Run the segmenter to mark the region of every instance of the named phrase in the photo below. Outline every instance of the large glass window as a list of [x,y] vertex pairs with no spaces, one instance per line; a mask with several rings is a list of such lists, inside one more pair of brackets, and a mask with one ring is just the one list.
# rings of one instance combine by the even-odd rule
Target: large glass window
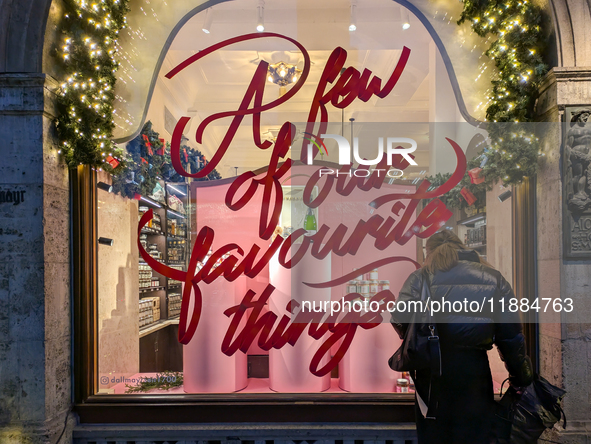
[[[368,303],[379,293],[397,295],[409,274],[424,262],[426,230],[449,229],[512,282],[511,198],[498,183],[492,190],[464,188],[442,200],[448,208],[434,215],[429,198],[411,198],[414,193],[431,191],[447,181],[464,155],[471,163],[485,161],[481,151],[487,146],[487,132],[462,120],[447,69],[427,29],[405,8],[389,0],[369,0],[361,2],[267,1],[263,8],[258,2],[238,0],[217,4],[187,21],[169,48],[157,78],[142,132],[121,147],[134,173],[118,178],[99,173],[98,231],[99,235],[98,360],[99,394],[270,393],[406,393],[414,391],[410,374],[391,371],[387,361],[401,343],[382,309],[344,319],[342,312],[331,319],[326,309],[305,311],[306,303],[330,303],[350,294],[349,302]],[[374,221],[392,219],[393,238],[378,242],[370,229],[363,235],[363,221]],[[508,376],[495,350],[489,352],[495,388]],[[276,35],[256,34],[219,47],[204,55],[199,52],[233,38],[257,32],[257,25]],[[387,204],[374,203],[387,195],[399,195]],[[364,166],[383,151],[383,162]],[[342,243],[329,242],[335,232],[342,234]],[[307,253],[299,262],[293,256],[307,248]],[[199,276],[192,286],[186,276]],[[259,113],[251,109],[266,105]]]

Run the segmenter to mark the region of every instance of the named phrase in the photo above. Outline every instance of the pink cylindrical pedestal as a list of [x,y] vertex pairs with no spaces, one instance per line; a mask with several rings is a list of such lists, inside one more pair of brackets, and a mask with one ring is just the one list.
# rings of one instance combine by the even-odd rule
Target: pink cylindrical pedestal
[[394,392],[396,388],[396,383],[401,374],[390,369],[388,361],[391,356],[398,348],[402,342],[390,324],[384,323],[375,328],[368,330],[358,327],[355,336],[349,349],[339,364],[339,388],[351,392]]
[[[269,384],[271,390],[279,392],[321,392],[330,388],[330,374],[320,377],[313,375],[309,369],[312,358],[326,337],[316,340],[308,335],[308,326],[293,347],[288,344],[280,349],[270,349],[269,354]],[[285,314],[290,315],[286,308],[292,297],[300,302],[304,300],[318,302],[331,300],[331,289],[313,289],[306,286],[301,282],[324,282],[330,280],[331,272],[331,264],[330,255],[322,260],[318,260],[308,255],[292,269],[285,269],[279,264],[277,254],[271,259],[269,267],[270,282],[276,289],[271,297],[270,308],[280,318]],[[330,357],[325,355],[319,366],[320,369],[327,363]]]
[[[203,307],[198,327],[194,336],[188,344],[183,346],[184,391],[188,393],[229,393],[244,389],[247,385],[247,356],[238,350],[233,356],[228,356],[222,353],[221,345],[231,320],[222,313],[227,309],[239,303],[245,293],[245,279],[242,277],[233,282],[229,282],[222,278],[218,278],[212,283],[208,285],[201,282],[199,286],[203,296]],[[189,313],[192,312],[194,296],[192,295]]]

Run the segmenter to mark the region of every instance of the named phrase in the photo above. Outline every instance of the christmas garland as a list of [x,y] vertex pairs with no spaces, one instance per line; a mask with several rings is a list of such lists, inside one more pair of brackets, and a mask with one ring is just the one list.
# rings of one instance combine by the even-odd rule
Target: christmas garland
[[[153,129],[150,121],[145,125],[140,135],[127,144],[126,150],[112,142],[116,73],[119,65],[115,57],[119,31],[125,27],[129,0],[102,0],[94,2],[83,0],[64,0],[64,14],[60,24],[60,42],[53,53],[64,76],[57,97],[58,115],[56,125],[61,145],[60,150],[69,166],[73,167],[83,164],[106,170],[112,174],[114,191],[131,199],[137,195],[151,195],[159,179],[171,182],[181,182],[185,179],[173,170],[170,159],[170,145],[165,143]],[[198,171],[208,162],[200,152],[183,144],[181,148],[181,161],[186,170],[193,173]],[[222,177],[215,170],[206,177],[198,180],[214,180]]]
[[114,89],[116,81],[115,74],[119,65],[115,58],[118,32],[127,25],[125,16],[129,10],[128,0],[63,0],[64,14],[60,24],[60,42],[53,52],[63,73],[63,78],[57,99],[58,116],[56,124],[62,152],[68,165],[72,167],[82,164],[103,167],[107,170],[118,172],[126,167],[123,158],[123,152],[112,143]]
[[[139,195],[150,196],[154,194],[154,190],[159,186],[157,181],[162,180],[171,183],[184,182],[185,178],[177,173],[172,164],[170,154],[170,144],[160,137],[159,133],[152,128],[152,123],[148,121],[138,136],[127,144],[124,160],[126,168],[113,176],[113,192],[120,194],[125,197],[134,198]],[[207,160],[200,151],[194,149],[185,144],[181,144],[181,164],[186,171],[192,174],[197,173],[207,164]],[[215,169],[204,178],[193,179],[198,181],[209,180],[216,180],[222,178]],[[184,137],[183,141],[188,140]]]
[[[490,122],[533,122],[534,108],[540,83],[548,68],[541,57],[546,47],[546,39],[542,29],[543,9],[529,0],[463,0],[464,8],[458,23],[470,22],[472,28],[479,36],[484,37],[491,35],[495,37],[485,54],[494,61],[498,74],[491,82],[486,104],[486,119]],[[524,177],[532,177],[537,173],[538,157],[544,155],[540,150],[538,138],[522,125],[493,124],[488,127],[491,143],[490,148],[483,153],[487,159],[482,167],[486,185],[490,187],[499,180],[505,185],[515,185],[521,183]]]
[[[485,54],[494,61],[498,74],[491,82],[491,88],[487,91],[486,120],[492,123],[487,127],[490,146],[479,153],[478,157],[469,160],[466,175],[457,186],[440,199],[450,207],[463,208],[475,204],[476,209],[484,206],[486,189],[490,190],[494,184],[500,181],[506,186],[520,184],[525,177],[532,177],[537,173],[539,157],[545,155],[540,150],[539,139],[524,125],[509,125],[510,122],[532,122],[539,86],[548,68],[542,58],[546,45],[542,27],[543,11],[539,6],[527,0],[490,1],[486,0],[463,0],[464,7],[458,25],[468,21],[475,33],[482,37],[491,35],[495,37]],[[452,174],[438,174],[427,178],[435,186],[439,186],[449,178]]]

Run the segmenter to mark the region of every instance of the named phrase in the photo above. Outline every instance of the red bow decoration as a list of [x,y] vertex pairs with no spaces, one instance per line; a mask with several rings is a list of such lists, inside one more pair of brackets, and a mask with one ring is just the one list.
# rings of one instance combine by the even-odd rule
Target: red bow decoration
[[166,143],[165,139],[161,138],[159,139],[162,144],[162,147],[157,150],[156,153],[156,154],[160,155],[164,155],[165,153],[165,149]]
[[477,167],[468,171],[468,175],[470,176],[471,183],[474,184],[479,184],[484,182],[485,178],[480,176],[481,171],[482,173],[482,168],[478,167]]
[[148,163],[148,162],[145,158],[141,157],[142,164],[143,163],[149,164]]
[[141,199],[141,195],[137,193],[134,194],[134,199],[139,201]]
[[188,163],[188,156],[187,152],[185,148],[183,148],[184,155],[186,163]]
[[153,153],[152,146],[148,137],[144,134],[142,136],[144,141],[145,141],[146,146],[149,154],[152,155],[153,155]]
[[477,199],[471,191],[470,191],[465,187],[463,187],[460,192],[460,193],[464,198],[470,207],[471,206],[477,201]]
[[119,161],[111,156],[109,156],[111,155],[107,156],[106,160],[110,165],[114,170],[119,164]]

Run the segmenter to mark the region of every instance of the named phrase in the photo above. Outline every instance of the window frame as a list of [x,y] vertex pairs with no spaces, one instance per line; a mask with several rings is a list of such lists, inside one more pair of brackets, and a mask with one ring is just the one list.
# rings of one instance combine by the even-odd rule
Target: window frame
[[[79,414],[81,423],[187,423],[271,422],[342,423],[358,422],[375,423],[414,421],[414,394],[384,394],[328,393],[284,394],[257,394],[245,393],[223,394],[147,395],[97,395],[98,383],[98,347],[97,312],[98,290],[97,173],[91,166],[80,166],[70,171],[71,200],[72,264],[74,395],[74,410]],[[514,286],[517,297],[536,297],[535,277],[535,181],[528,180],[522,185],[514,188],[512,227],[514,262]],[[536,371],[538,366],[537,326],[534,318],[523,319],[528,348]]]

